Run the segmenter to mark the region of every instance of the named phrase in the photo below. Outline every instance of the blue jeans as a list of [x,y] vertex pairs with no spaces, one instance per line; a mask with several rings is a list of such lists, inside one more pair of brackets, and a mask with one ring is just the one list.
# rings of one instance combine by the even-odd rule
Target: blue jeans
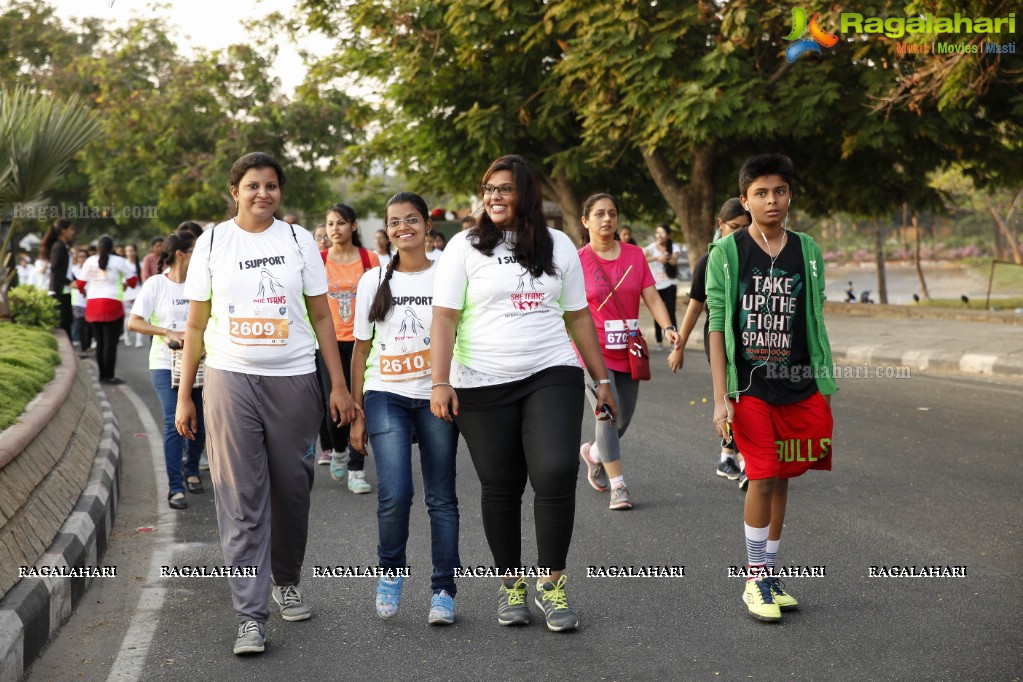
[[367,432],[376,466],[378,491],[379,565],[386,568],[402,568],[407,565],[406,554],[410,513],[414,492],[411,457],[413,428],[417,434],[427,509],[430,517],[433,567],[431,586],[434,593],[444,590],[455,596],[454,569],[460,565],[458,548],[459,516],[455,482],[456,474],[457,426],[432,416],[429,399],[414,399],[383,391],[370,391],[365,394],[364,405]]
[[[199,461],[205,445],[205,428],[203,415],[202,387],[193,388],[192,399],[196,409],[197,421],[197,432],[193,442],[178,434],[175,425],[175,417],[178,389],[171,387],[171,369],[153,369],[151,373],[153,385],[163,408],[164,424],[163,437],[165,461],[168,478],[170,494],[185,492],[185,476],[199,476]],[[183,453],[185,457],[184,468],[182,464]]]

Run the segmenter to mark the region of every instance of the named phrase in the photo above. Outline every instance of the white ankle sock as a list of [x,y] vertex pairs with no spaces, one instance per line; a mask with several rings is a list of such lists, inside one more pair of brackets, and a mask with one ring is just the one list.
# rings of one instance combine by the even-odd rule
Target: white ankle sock
[[624,486],[624,476],[620,475],[612,478],[611,477],[609,481],[612,488],[619,486]]

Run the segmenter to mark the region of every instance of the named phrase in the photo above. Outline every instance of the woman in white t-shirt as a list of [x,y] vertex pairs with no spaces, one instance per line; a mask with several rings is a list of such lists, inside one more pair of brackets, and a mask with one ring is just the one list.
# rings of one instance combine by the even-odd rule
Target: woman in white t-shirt
[[[426,505],[430,517],[432,560],[430,624],[443,625],[454,623],[455,568],[461,565],[458,549],[459,517],[455,478],[458,431],[454,424],[434,416],[430,411],[432,295],[436,265],[425,256],[424,241],[432,227],[426,202],[413,192],[399,192],[389,200],[384,211],[389,239],[397,248],[385,271],[378,267],[365,272],[359,283],[356,302],[352,372],[353,398],[364,407],[365,418],[357,417],[351,429],[352,444],[364,451],[368,434],[375,461],[378,487],[379,566],[389,569],[405,569],[410,511],[414,494],[411,451],[413,432],[418,440]],[[396,575],[379,578],[375,605],[379,617],[390,618],[398,612],[404,577]]]
[[163,408],[163,442],[169,489],[168,502],[172,509],[186,509],[185,490],[195,494],[204,492],[199,470],[199,462],[205,443],[205,427],[201,404],[202,386],[192,388],[192,400],[196,407],[197,426],[195,440],[188,440],[176,431],[175,420],[178,389],[172,385],[172,354],[183,347],[189,302],[184,293],[186,274],[196,238],[189,232],[179,231],[164,239],[158,274],[147,279],[141,288],[128,317],[128,329],[140,335],[153,336],[149,357],[149,366],[153,385]]
[[297,587],[305,554],[317,432],[323,409],[314,364],[314,333],[333,385],[328,401],[332,419],[353,420],[356,411],[345,385],[326,296],[327,283],[322,260],[312,236],[305,230],[275,219],[286,177],[278,161],[263,153],[250,153],[235,161],[229,176],[229,189],[237,207],[237,216],[206,231],[197,241],[189,266],[184,293],[190,303],[175,421],[179,433],[193,439],[197,430],[197,412],[191,396],[200,357],[207,352],[203,397],[211,477],[214,488],[221,543],[226,565],[253,568],[256,574],[228,578],[239,625],[233,651],[238,654],[263,652],[268,608],[267,593],[271,593],[285,621],[305,620],[313,615]]
[[116,385],[126,383],[115,375],[118,342],[123,332],[124,318],[123,293],[125,288],[135,286],[138,281],[137,271],[123,258],[113,253],[114,243],[111,237],[105,235],[99,239],[97,255],[89,257],[82,266],[82,278],[74,282],[86,295],[85,319],[91,325],[97,348],[96,353],[100,383]]
[[[141,290],[142,278],[141,262],[138,256],[137,248],[134,244],[130,243],[125,245],[125,258],[131,266],[135,268],[138,280],[135,287],[125,288],[124,295],[124,304],[125,314],[129,315]],[[125,330],[123,337],[124,344],[130,347],[132,344],[130,325]],[[139,333],[135,333],[134,345],[138,348],[143,347],[143,335]]]
[[[670,226],[666,224],[660,224],[655,229],[655,241],[646,247],[644,251],[652,273],[656,290],[667,308],[672,327],[677,328],[676,308],[678,265],[681,250],[677,244],[673,244],[670,235]],[[661,329],[660,325],[655,325],[655,338],[658,350],[663,350]]]
[[543,210],[539,175],[522,157],[511,155],[498,158],[485,173],[480,189],[485,211],[475,229],[452,236],[439,263],[434,292],[434,316],[431,330],[433,371],[431,407],[437,417],[454,420],[465,439],[482,486],[481,504],[484,528],[494,559],[494,567],[503,574],[498,595],[498,620],[501,625],[524,625],[530,621],[526,581],[521,575],[521,501],[527,478],[533,486],[538,562],[537,602],[544,612],[547,626],[552,631],[574,630],[579,619],[566,600],[564,570],[573,529],[584,390],[583,372],[572,346],[573,340],[594,381],[599,405],[607,405],[609,416],[616,414],[615,403],[592,317],[588,309],[581,263],[574,244],[564,233],[548,228]]

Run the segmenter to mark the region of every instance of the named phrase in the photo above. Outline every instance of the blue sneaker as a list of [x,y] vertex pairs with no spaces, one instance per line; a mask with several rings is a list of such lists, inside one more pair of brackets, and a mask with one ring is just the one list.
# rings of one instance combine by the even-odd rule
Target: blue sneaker
[[429,624],[434,625],[448,625],[453,624],[455,620],[454,599],[446,590],[442,590],[438,593],[433,595],[431,602],[431,608],[429,612],[428,619]]
[[344,482],[348,474],[349,456],[347,449],[340,451],[333,451],[329,469],[331,477],[334,481],[340,482]]
[[381,577],[378,582],[376,593],[376,613],[381,618],[390,618],[397,614],[400,604],[401,595],[403,584],[403,577],[399,576],[394,578]]

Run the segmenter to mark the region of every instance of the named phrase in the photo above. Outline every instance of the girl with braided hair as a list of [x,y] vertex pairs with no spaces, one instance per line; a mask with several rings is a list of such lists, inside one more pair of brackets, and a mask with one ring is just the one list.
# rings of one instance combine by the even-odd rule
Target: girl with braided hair
[[460,563],[458,548],[459,515],[455,484],[455,466],[458,432],[456,425],[431,414],[431,351],[432,295],[436,266],[425,253],[425,241],[432,227],[426,202],[413,192],[398,192],[387,203],[385,213],[388,240],[397,248],[386,268],[375,267],[364,274],[358,284],[354,329],[355,342],[352,365],[352,396],[366,411],[351,424],[351,443],[361,451],[369,440],[376,463],[378,486],[379,565],[393,573],[377,581],[376,612],[383,619],[396,615],[402,592],[413,490],[411,454],[413,433],[418,439],[426,506],[430,517],[433,555],[432,596],[428,622],[437,626],[454,623],[455,569]]

